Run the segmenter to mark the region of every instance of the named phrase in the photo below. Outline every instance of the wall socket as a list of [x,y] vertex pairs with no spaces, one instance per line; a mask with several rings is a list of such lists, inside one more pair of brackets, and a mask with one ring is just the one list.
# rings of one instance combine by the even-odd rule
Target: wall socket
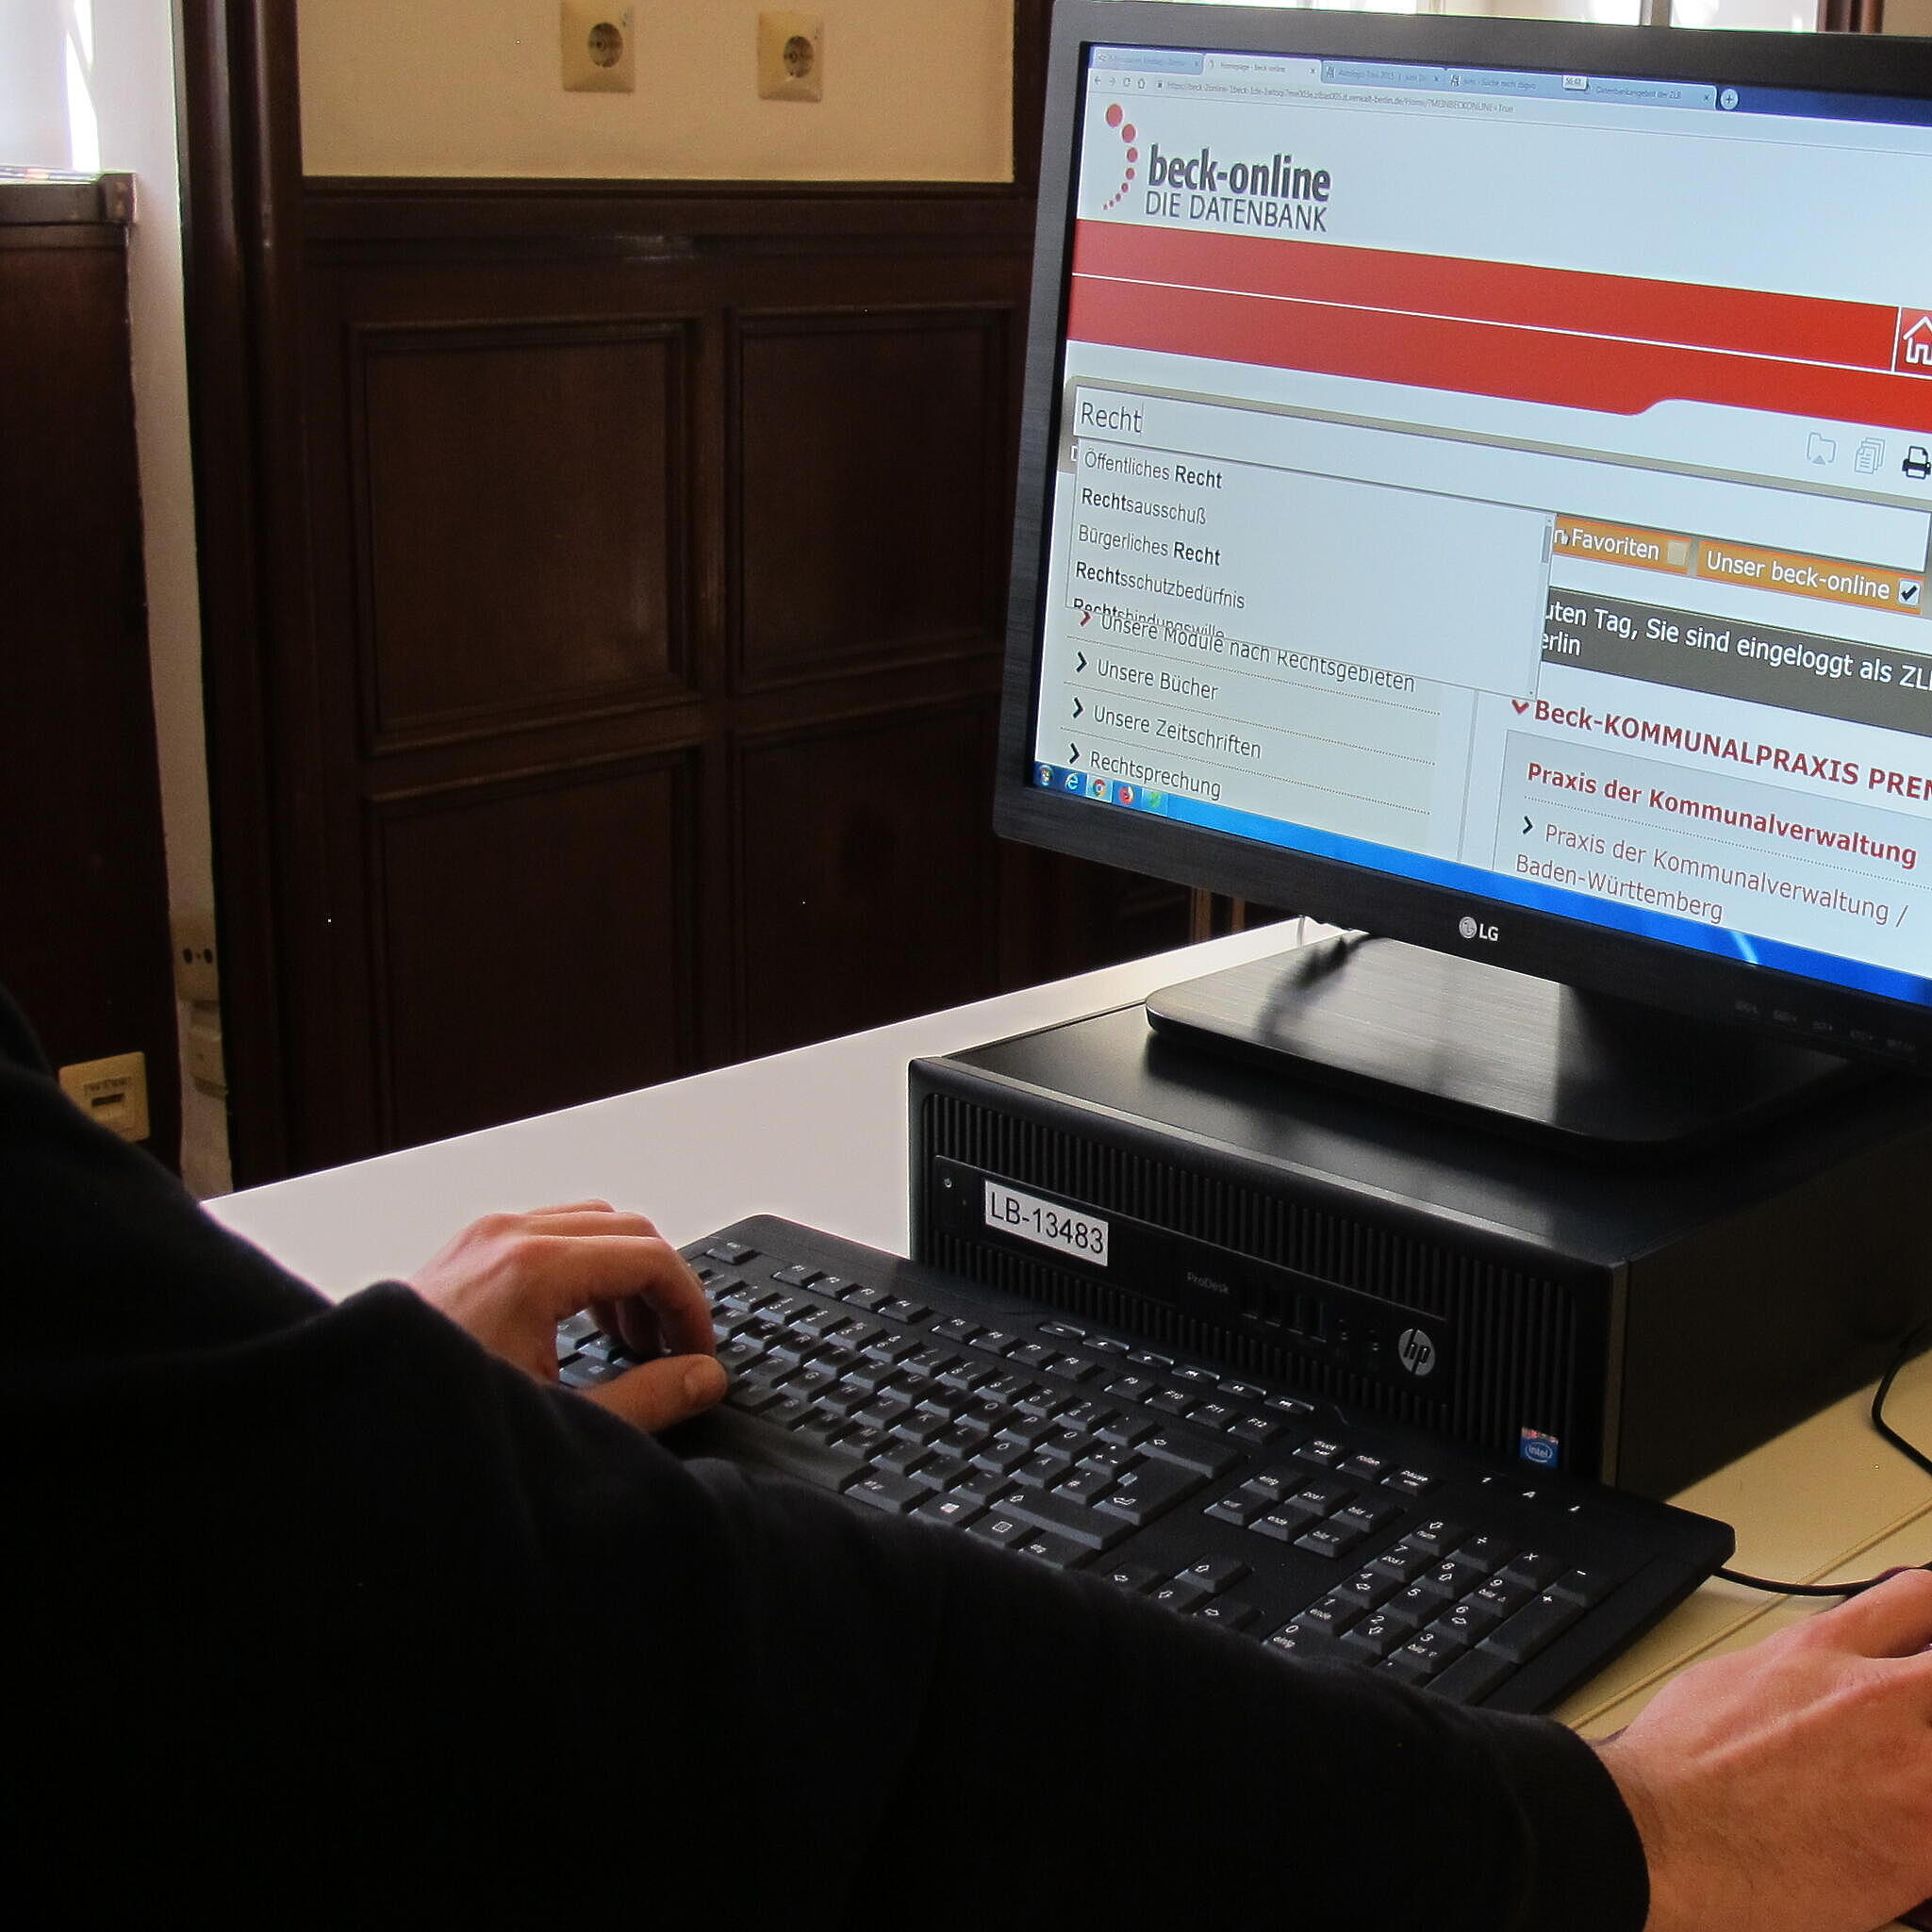
[[144,1053],[139,1051],[60,1066],[58,1076],[60,1086],[91,1118],[129,1141],[145,1140],[150,1131]]
[[760,98],[817,102],[823,96],[823,22],[819,17],[786,10],[758,14],[757,62],[757,89]]
[[173,915],[170,924],[173,944],[173,974],[177,999],[189,1003],[215,1003],[220,996],[215,919],[212,912],[184,912]]
[[561,0],[561,84],[565,91],[634,92],[636,60],[633,7],[613,7],[604,0]]

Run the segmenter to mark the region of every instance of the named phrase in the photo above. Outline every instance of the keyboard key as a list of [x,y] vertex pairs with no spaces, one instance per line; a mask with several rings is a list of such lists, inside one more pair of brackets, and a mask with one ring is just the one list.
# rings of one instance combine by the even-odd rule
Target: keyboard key
[[1333,1468],[1343,1461],[1346,1453],[1344,1445],[1329,1438],[1319,1436],[1310,1440],[1293,1452],[1297,1460],[1325,1468]]
[[1144,1438],[1135,1445],[1141,1455],[1169,1461],[1211,1478],[1220,1477],[1236,1467],[1242,1459],[1238,1453],[1207,1442],[1197,1442],[1164,1431]]
[[1428,1680],[1429,1688],[1440,1694],[1466,1704],[1478,1704],[1511,1675],[1512,1667],[1504,1660],[1478,1647],[1462,1654],[1447,1664],[1436,1676]]
[[1615,1587],[1618,1579],[1600,1567],[1570,1569],[1548,1586],[1551,1594],[1588,1608],[1600,1603]]
[[1079,1354],[1068,1353],[1058,1356],[1047,1364],[1048,1372],[1066,1380],[1077,1383],[1088,1380],[1100,1374],[1101,1363],[1093,1358]]
[[1260,1614],[1256,1608],[1236,1598],[1227,1597],[1210,1600],[1199,1605],[1193,1613],[1201,1621],[1213,1627],[1236,1631],[1246,1630],[1256,1625]]
[[1380,1483],[1393,1472],[1394,1464],[1390,1459],[1366,1452],[1358,1452],[1347,1457],[1337,1466],[1338,1473],[1366,1483]]
[[859,1472],[842,1487],[842,1494],[891,1514],[905,1514],[932,1493],[927,1487],[900,1477],[867,1470]]
[[1465,1526],[1444,1519],[1431,1519],[1412,1528],[1405,1539],[1407,1543],[1440,1559],[1455,1548],[1469,1532]]
[[1250,1566],[1234,1557],[1206,1557],[1189,1565],[1180,1574],[1204,1585],[1212,1594],[1217,1594],[1251,1575]]
[[1105,1580],[1132,1593],[1139,1593],[1164,1580],[1158,1570],[1147,1564],[1128,1561],[1115,1564],[1111,1568],[1097,1573]]
[[771,1279],[786,1287],[801,1288],[808,1286],[821,1279],[823,1272],[805,1263],[796,1263],[776,1271]]
[[1146,1593],[1148,1600],[1164,1608],[1181,1612],[1190,1611],[1210,1599],[1212,1593],[1202,1586],[1186,1578],[1164,1581]]
[[1229,1426],[1228,1433],[1258,1446],[1265,1446],[1290,1434],[1290,1424],[1257,1412],[1241,1416]]
[[935,1324],[933,1332],[937,1339],[962,1346],[968,1344],[983,1332],[982,1326],[962,1317],[952,1317]]
[[875,1312],[891,1319],[914,1325],[927,1321],[932,1313],[932,1309],[901,1297],[891,1297],[880,1304]]
[[1346,1657],[1334,1638],[1292,1623],[1270,1634],[1263,1645],[1278,1654],[1304,1662],[1346,1661]]
[[954,1527],[966,1527],[984,1513],[985,1505],[975,1497],[954,1493],[927,1494],[910,1512],[914,1518]]
[[1101,1552],[1116,1546],[1131,1534],[1131,1527],[1084,1507],[1036,1490],[1009,1490],[997,1498],[993,1506],[1001,1514],[1009,1514],[1035,1527],[1055,1531],[1085,1548]]
[[1296,1546],[1335,1561],[1350,1554],[1365,1540],[1363,1532],[1347,1528],[1333,1521],[1315,1525],[1295,1540]]
[[1062,1321],[1040,1323],[1038,1332],[1061,1340],[1085,1340],[1085,1331],[1075,1325]]
[[1387,1486],[1414,1497],[1424,1496],[1439,1486],[1439,1479],[1430,1474],[1413,1468],[1404,1467],[1396,1470],[1383,1479]]
[[1528,1603],[1494,1629],[1480,1646],[1518,1666],[1534,1657],[1584,1614],[1582,1605],[1545,1593]]
[[1564,1560],[1551,1553],[1541,1549],[1523,1549],[1515,1553],[1504,1566],[1503,1574],[1510,1580],[1525,1584],[1539,1592],[1549,1587],[1568,1567]]
[[733,1267],[740,1267],[755,1257],[756,1250],[738,1243],[719,1240],[711,1244],[702,1250],[705,1256]]
[[1009,1546],[1053,1568],[1063,1570],[1078,1568],[1091,1560],[1091,1551],[1065,1537],[1049,1532],[1037,1532]]
[[988,1328],[974,1338],[970,1346],[984,1352],[1003,1356],[1008,1349],[1020,1343],[1022,1338],[1017,1332]]
[[1123,1473],[1111,1492],[1097,1500],[1096,1507],[1140,1527],[1203,1487],[1204,1478],[1177,1464],[1143,1462]]
[[1108,1381],[1104,1386],[1104,1394],[1122,1401],[1142,1402],[1154,1393],[1158,1385],[1151,1377],[1145,1375],[1124,1375]]

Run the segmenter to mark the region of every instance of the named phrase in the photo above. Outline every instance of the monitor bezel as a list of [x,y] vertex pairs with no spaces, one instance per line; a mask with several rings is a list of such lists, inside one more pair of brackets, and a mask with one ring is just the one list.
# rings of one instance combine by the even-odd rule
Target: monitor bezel
[[1060,435],[1060,373],[1085,57],[1091,45],[1133,45],[1536,69],[1932,99],[1932,40],[1846,34],[1786,34],[1597,25],[1470,17],[1367,15],[1307,9],[1161,4],[1153,0],[1058,0],[1048,66],[994,817],[998,834],[1050,850],[1628,1000],[1894,1065],[1932,1067],[1932,1009],[1465,891],[1061,796],[1032,783],[1048,536],[1046,507]]

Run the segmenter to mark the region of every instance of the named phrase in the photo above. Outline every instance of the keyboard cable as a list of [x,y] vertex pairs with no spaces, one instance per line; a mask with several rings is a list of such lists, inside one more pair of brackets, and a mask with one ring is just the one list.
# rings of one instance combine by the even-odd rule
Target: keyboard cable
[[[1920,1340],[1932,1332],[1932,1317],[1908,1329],[1897,1345],[1890,1363],[1875,1389],[1870,1410],[1870,1422],[1880,1436],[1915,1464],[1932,1475],[1932,1456],[1899,1433],[1884,1419],[1884,1405],[1898,1373],[1911,1357]],[[1903,1569],[1916,1567],[1932,1570],[1932,1561],[1919,1566],[1905,1565],[1856,1582],[1826,1585],[1796,1583],[1768,1579],[1727,1567],[1719,1567],[1714,1574],[1720,1578],[1750,1588],[1778,1594],[1812,1597],[1850,1597],[1876,1586]]]

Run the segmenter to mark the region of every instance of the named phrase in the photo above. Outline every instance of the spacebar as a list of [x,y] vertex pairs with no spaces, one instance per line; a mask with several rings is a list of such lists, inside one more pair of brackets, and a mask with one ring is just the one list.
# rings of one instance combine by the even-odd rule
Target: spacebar
[[720,1406],[671,1432],[665,1441],[683,1459],[709,1458],[794,1478],[816,1487],[835,1491],[860,1465],[859,1460],[734,1412],[729,1406]]

